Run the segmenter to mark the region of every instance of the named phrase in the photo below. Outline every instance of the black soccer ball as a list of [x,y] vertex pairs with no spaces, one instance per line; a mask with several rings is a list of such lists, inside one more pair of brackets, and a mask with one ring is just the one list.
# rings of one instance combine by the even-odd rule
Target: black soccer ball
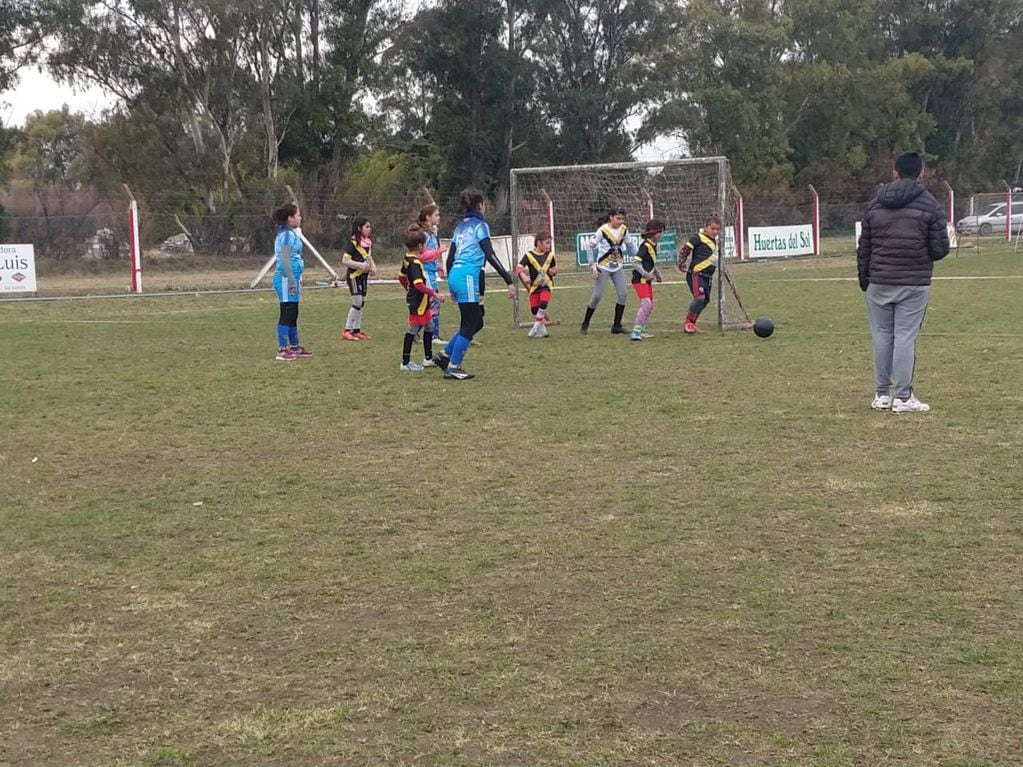
[[761,338],[766,338],[772,335],[774,331],[774,323],[770,318],[765,316],[766,317],[759,317],[754,321],[753,328],[755,335]]

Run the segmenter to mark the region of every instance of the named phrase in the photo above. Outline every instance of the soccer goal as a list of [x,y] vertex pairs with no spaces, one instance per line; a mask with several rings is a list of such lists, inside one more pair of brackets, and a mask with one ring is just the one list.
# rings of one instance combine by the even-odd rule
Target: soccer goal
[[[658,247],[658,260],[667,279],[683,277],[674,268],[678,254],[687,239],[699,230],[709,212],[718,211],[724,223],[717,283],[717,324],[722,330],[751,327],[750,317],[743,307],[733,274],[727,267],[736,257],[736,198],[726,157],[709,158],[512,169],[510,179],[510,204],[512,249],[517,258],[533,244],[532,235],[543,230],[551,234],[561,271],[571,263],[586,265],[586,242],[610,209],[621,206],[627,211],[630,236],[637,239],[647,219],[656,218],[665,222],[668,228]],[[514,323],[522,325],[518,301],[514,302]]]

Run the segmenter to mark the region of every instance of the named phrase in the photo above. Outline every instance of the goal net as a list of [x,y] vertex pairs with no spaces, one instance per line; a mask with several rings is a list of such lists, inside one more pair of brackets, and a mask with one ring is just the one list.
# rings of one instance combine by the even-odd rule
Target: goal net
[[[628,227],[637,241],[647,219],[658,218],[668,225],[658,249],[658,260],[666,277],[674,271],[677,254],[688,238],[701,228],[709,212],[718,211],[724,222],[717,281],[716,297],[718,325],[722,330],[750,327],[749,317],[742,307],[733,273],[726,268],[735,257],[735,201],[727,158],[720,157],[675,160],[512,169],[510,183],[511,247],[516,259],[533,245],[532,235],[542,230],[551,233],[561,270],[570,264],[586,265],[586,244],[610,209],[621,206],[626,210]],[[517,300],[514,305],[514,321],[517,327],[523,321]]]

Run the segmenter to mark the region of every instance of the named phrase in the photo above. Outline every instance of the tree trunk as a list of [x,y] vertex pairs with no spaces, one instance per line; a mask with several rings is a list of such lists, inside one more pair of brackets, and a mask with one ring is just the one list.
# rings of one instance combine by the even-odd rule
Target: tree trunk
[[320,19],[319,0],[309,0],[310,22],[310,40],[312,48],[312,77],[314,88],[318,90],[320,69]]
[[266,147],[266,165],[267,179],[276,180],[278,174],[279,156],[279,147],[273,108],[273,97],[270,79],[270,65],[268,51],[268,45],[260,40],[259,44],[260,78],[260,90],[262,106],[262,113]]

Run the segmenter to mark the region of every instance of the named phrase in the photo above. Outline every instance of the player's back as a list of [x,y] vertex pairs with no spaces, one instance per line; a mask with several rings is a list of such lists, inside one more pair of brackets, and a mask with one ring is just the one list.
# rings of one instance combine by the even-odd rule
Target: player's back
[[463,218],[455,228],[452,238],[455,248],[455,256],[453,268],[465,269],[470,272],[477,272],[484,268],[485,254],[480,244],[481,241],[490,237],[489,226],[480,214],[469,214]]

